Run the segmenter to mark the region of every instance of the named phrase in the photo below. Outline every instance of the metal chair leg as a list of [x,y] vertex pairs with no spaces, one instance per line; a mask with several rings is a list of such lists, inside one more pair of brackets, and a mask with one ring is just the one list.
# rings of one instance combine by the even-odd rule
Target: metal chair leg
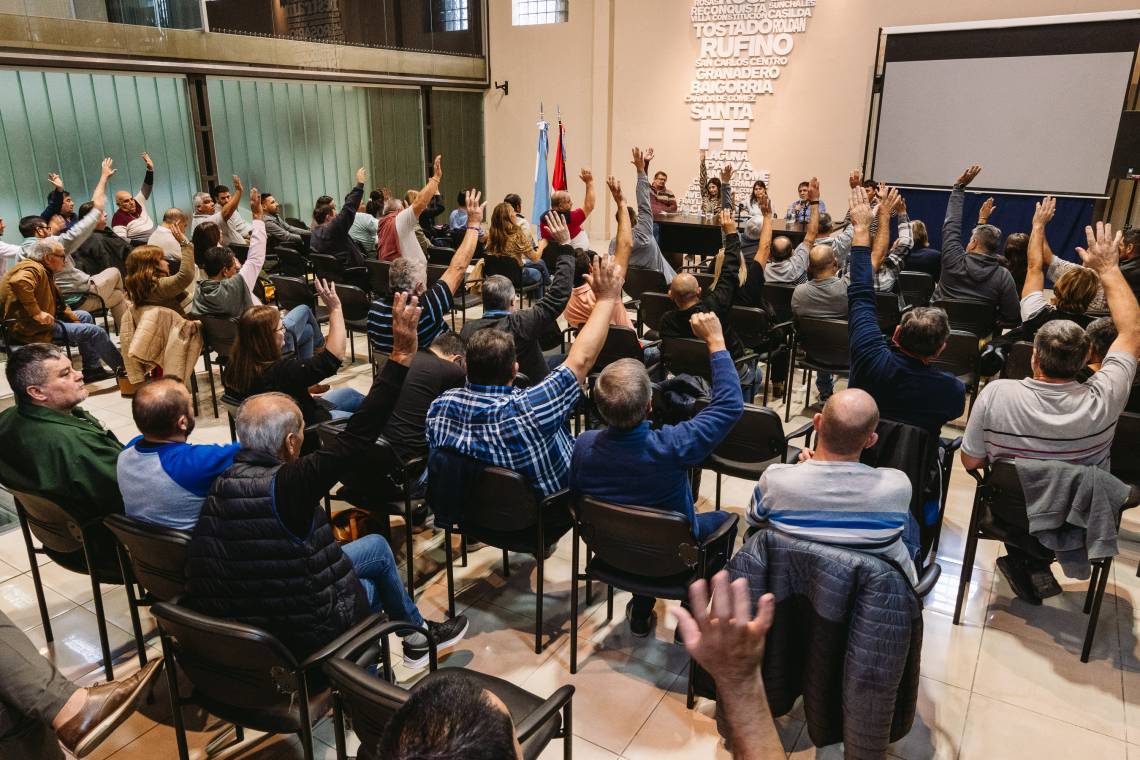
[[141,623],[138,612],[138,600],[135,594],[136,589],[132,577],[128,572],[129,565],[124,556],[124,549],[120,546],[116,546],[116,552],[126,592],[140,666],[144,667],[147,663],[147,659]]
[[412,521],[412,508],[410,494],[408,490],[408,486],[405,485],[406,548],[407,591],[410,599],[415,599],[414,569],[414,539]]
[[1099,582],[1093,599],[1088,626],[1082,649],[1081,662],[1087,664],[1095,636],[1101,603],[1106,589],[1108,574],[1112,561],[1110,557],[1105,563],[1098,577]]
[[93,564],[88,541],[83,542],[83,551],[89,577],[91,581],[97,626],[103,658],[105,675],[108,682],[114,680],[112,659],[110,651],[106,620],[99,582]]
[[36,551],[32,543],[32,538],[26,514],[19,500],[15,499],[15,504],[29,559],[32,578],[39,608],[46,641],[53,642],[53,634],[46,604]]
[[[502,570],[504,578],[510,578],[509,551],[505,547],[502,551]],[[540,568],[541,566],[541,560],[539,560]]]
[[448,595],[448,603],[449,617],[455,617],[455,602],[452,547],[451,549],[451,540],[452,532],[450,526],[445,526],[444,546],[446,561],[446,575]]
[[163,634],[160,638],[165,663],[164,668],[166,672],[178,753],[180,760],[189,760],[189,755],[182,711],[182,701],[179,695],[179,686],[176,672],[177,666],[167,637]]
[[578,573],[579,561],[579,538],[576,525],[572,532],[572,558],[571,591],[570,660],[570,673],[574,675],[577,671],[577,635],[578,613],[578,585],[579,577]]
[[965,599],[966,593],[972,578],[973,563],[976,553],[978,538],[978,525],[980,509],[979,501],[976,494],[967,533],[963,561],[963,566],[958,588],[953,621],[955,625],[960,623],[961,612]]
[[1099,577],[1104,568],[1098,563],[1093,563],[1090,580],[1083,605],[1083,613],[1088,614],[1090,613],[1097,586],[1099,581]]

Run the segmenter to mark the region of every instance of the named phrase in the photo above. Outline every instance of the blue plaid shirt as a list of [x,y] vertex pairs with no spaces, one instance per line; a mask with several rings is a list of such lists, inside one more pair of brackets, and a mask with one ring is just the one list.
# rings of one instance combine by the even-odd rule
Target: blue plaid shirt
[[536,385],[526,389],[468,384],[464,387],[447,391],[432,403],[426,418],[426,433],[429,449],[449,449],[483,462],[519,472],[546,497],[567,485],[573,441],[565,425],[566,418],[582,394],[573,371],[561,366]]

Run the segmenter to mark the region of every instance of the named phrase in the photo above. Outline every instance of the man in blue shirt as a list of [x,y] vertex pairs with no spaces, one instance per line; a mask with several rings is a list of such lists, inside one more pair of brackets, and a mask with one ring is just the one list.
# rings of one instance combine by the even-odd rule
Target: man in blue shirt
[[187,440],[195,425],[189,392],[181,381],[167,378],[140,386],[132,402],[132,416],[142,435],[131,440],[119,456],[117,464],[118,481],[126,515],[160,526],[189,531],[194,529],[203,503],[216,477],[230,466],[240,444],[218,445],[192,445]]
[[[719,528],[730,515],[726,512],[696,513],[688,477],[689,469],[700,464],[729,433],[743,412],[743,400],[735,366],[727,349],[719,318],[712,312],[696,312],[690,318],[693,335],[707,342],[712,368],[712,402],[693,418],[680,424],[652,431],[646,418],[651,408],[651,383],[643,363],[632,358],[612,363],[601,373],[595,385],[593,399],[609,428],[584,432],[577,438],[571,463],[569,488],[577,492],[613,503],[651,507],[686,515],[698,540]],[[635,595],[626,610],[634,636],[646,637],[655,627],[654,597]]]

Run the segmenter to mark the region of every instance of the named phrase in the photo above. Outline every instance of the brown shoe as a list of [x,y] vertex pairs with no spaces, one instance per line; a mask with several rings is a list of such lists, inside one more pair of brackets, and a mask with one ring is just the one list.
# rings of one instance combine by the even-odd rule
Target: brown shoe
[[92,751],[119,725],[131,714],[139,698],[161,672],[162,657],[151,661],[136,673],[124,679],[99,684],[88,688],[86,701],[80,712],[57,731],[57,738],[72,755],[80,759]]
[[329,391],[331,387],[327,384],[316,384],[309,387],[308,391],[310,395],[320,395]]

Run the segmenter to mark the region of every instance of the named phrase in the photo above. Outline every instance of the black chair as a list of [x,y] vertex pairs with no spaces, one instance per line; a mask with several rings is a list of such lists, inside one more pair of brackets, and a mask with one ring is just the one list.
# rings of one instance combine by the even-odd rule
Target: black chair
[[309,229],[309,225],[297,218],[293,217],[286,217],[286,222],[291,226],[307,230]]
[[1033,349],[1033,342],[1017,341],[1008,347],[1006,357],[1000,375],[1001,379],[1010,379],[1019,380],[1032,376],[1031,358]]
[[[725,565],[731,553],[739,516],[730,515],[718,529],[701,541],[697,541],[687,517],[678,513],[643,507],[612,504],[585,496],[578,496],[571,505],[574,521],[573,549],[572,553],[570,674],[577,673],[578,581],[596,580],[607,584],[607,621],[613,618],[613,592],[615,588],[646,596],[687,601],[689,584],[698,579],[708,579]],[[690,660],[686,704],[690,710],[694,704],[693,680],[694,668]],[[579,536],[587,545],[587,562],[583,573],[579,573]]]
[[[332,689],[333,722],[338,760],[347,760],[346,715],[361,744],[356,760],[381,760],[375,751],[392,716],[416,691],[440,679],[461,677],[471,679],[478,685],[496,695],[507,707],[513,721],[524,760],[535,760],[553,739],[562,738],[564,760],[572,758],[572,702],[574,686],[564,685],[545,700],[505,680],[466,669],[452,668],[438,670],[435,644],[426,630],[404,622],[395,621],[375,625],[347,644],[323,665],[323,669]],[[390,682],[390,649],[387,639],[389,634],[413,631],[425,634],[429,642],[429,673],[407,690]],[[380,678],[369,670],[376,662],[378,650],[385,678]]]
[[623,289],[635,302],[640,300],[645,292],[664,293],[668,291],[668,285],[663,274],[655,270],[642,267],[630,266],[626,272]]
[[[688,374],[703,378],[711,383],[712,378],[708,347],[703,340],[692,338],[663,338],[661,342],[662,357],[665,368],[674,375]],[[743,365],[755,362],[758,358],[756,354],[746,350],[741,356],[733,360],[738,372]],[[748,398],[755,397],[755,377],[750,387]]]
[[[476,541],[503,550],[503,577],[509,577],[509,552],[529,554],[535,558],[537,567],[536,596],[535,653],[542,653],[542,638],[544,585],[544,563],[548,547],[554,545],[571,527],[568,492],[563,490],[544,498],[531,487],[522,475],[507,469],[487,465],[479,467],[473,483],[440,482],[429,475],[428,488],[428,502],[436,516],[437,527],[442,523],[445,533],[443,545],[445,550],[449,616],[455,616],[454,565],[450,536],[457,531],[467,541]],[[439,494],[440,489],[462,488],[467,493],[463,515],[448,515]],[[445,457],[459,463],[464,457],[458,454],[443,451],[434,453],[432,457]],[[462,466],[457,464],[447,469],[458,472]]]
[[935,281],[933,277],[926,272],[910,271],[904,271],[899,272],[898,281],[898,289],[905,304],[912,307],[929,305],[934,291]]
[[712,291],[715,280],[714,275],[710,272],[692,272],[693,275],[697,282],[703,296],[709,295]]
[[486,255],[484,259],[484,279],[496,275],[503,276],[512,282],[522,305],[524,295],[532,305],[534,301],[534,294],[541,288],[541,283],[535,283],[524,285],[522,281],[522,268],[513,257],[502,255]]
[[933,305],[946,311],[952,330],[969,332],[980,339],[988,338],[993,334],[997,323],[997,313],[994,304],[970,299],[948,299],[944,298],[934,301]]
[[[596,375],[613,363],[622,359],[635,359],[644,362],[644,348],[648,346],[655,346],[659,342],[653,341],[647,342],[645,347],[641,344],[635,331],[629,328],[615,325],[609,325],[606,339],[589,374]],[[646,367],[651,372],[658,366]]]
[[[953,622],[959,625],[961,612],[972,576],[977,543],[980,539],[1005,540],[1007,536],[1002,528],[1002,522],[1018,525],[1023,533],[1029,533],[1025,499],[1015,464],[1009,460],[998,460],[986,466],[983,471],[967,470],[977,483],[969,524],[967,529],[962,572],[958,586]],[[1095,635],[1100,609],[1112,563],[1110,558],[1091,560],[1092,573],[1085,599],[1083,612],[1090,615],[1082,647],[1081,662],[1087,663]]]
[[1140,380],[1134,379],[1129,398],[1125,407],[1125,411],[1130,412],[1135,412],[1140,413]]
[[[0,322],[0,344],[5,355],[10,355],[12,351],[25,345],[27,345],[14,340],[11,336],[12,327],[17,323],[17,319],[7,319]],[[64,348],[68,359],[72,359],[72,346],[65,332],[58,338],[53,338],[52,343],[56,345]]]
[[328,310],[323,306],[318,305],[316,292],[312,285],[304,280],[297,278],[275,275],[270,278],[274,287],[276,304],[286,312],[300,305],[309,306],[319,323],[328,323]]
[[[100,583],[122,584],[126,582],[123,567],[119,565],[114,540],[104,527],[100,516],[82,521],[74,517],[60,504],[36,494],[8,489],[12,493],[28,556],[46,642],[54,641],[36,554],[47,556],[66,569],[90,578],[105,675],[108,682],[114,679],[113,666]],[[140,651],[140,665],[146,663],[141,644],[143,637],[137,609],[131,605],[130,611],[134,635]],[[33,534],[43,545],[36,549],[32,541]]]
[[312,266],[297,244],[279,244],[274,247],[273,252],[277,259],[277,265],[274,272],[276,274],[307,279],[312,271]]
[[[68,306],[74,310],[89,297],[96,299],[99,305],[95,308],[85,310],[95,318],[101,318],[103,323],[104,330],[110,334],[111,330],[109,324],[108,318],[110,313],[105,301],[96,291],[93,290],[86,293],[69,295],[64,299]],[[115,333],[118,335],[119,325],[116,321],[115,328]],[[172,275],[177,273],[171,270]]]
[[[746,403],[741,417],[729,433],[699,467],[716,472],[716,488],[715,509],[719,511],[721,507],[721,476],[726,475],[756,481],[770,465],[780,463],[796,464],[801,449],[792,445],[793,440],[802,437],[806,448],[814,428],[811,422],[806,423],[791,433],[785,434],[779,414],[770,408]],[[708,400],[698,399],[694,408],[698,413],[708,405]]]
[[[810,406],[811,384],[813,372],[825,372],[833,375],[844,376],[849,375],[849,340],[848,323],[844,320],[809,318],[797,318],[790,359],[789,380],[794,379],[796,368],[807,369],[805,397],[805,406]],[[790,421],[792,382],[787,382],[784,422]],[[802,357],[798,356],[800,348],[803,353]]]
[[979,342],[977,337],[969,332],[952,329],[949,335],[945,349],[930,364],[956,376],[964,383],[969,394],[969,402],[967,408],[967,419],[980,388],[980,375],[978,367],[980,356]]
[[203,348],[203,359],[210,387],[213,408],[216,419],[219,415],[217,389],[214,378],[211,353],[215,354],[219,372],[219,382],[223,381],[225,367],[237,334],[237,319],[215,316],[197,316],[196,319],[202,324]]
[[378,299],[389,297],[391,293],[389,278],[389,273],[392,262],[375,259],[366,259],[365,264],[368,277],[369,289],[373,297]]
[[243,265],[248,257],[249,249],[249,245],[245,244],[228,244],[227,246],[233,253],[236,259]]
[[1110,456],[1112,474],[1123,481],[1133,486],[1140,486],[1140,456],[1136,456],[1140,448],[1140,413],[1125,412],[1118,418]]
[[446,266],[449,266],[456,252],[454,248],[434,245],[427,248],[426,255],[428,263]]
[[[352,471],[345,473],[342,486],[332,497],[369,512],[375,519],[382,520],[385,538],[391,543],[392,537],[391,515],[396,514],[405,519],[405,538],[407,589],[410,599],[415,597],[414,558],[413,505],[412,490],[426,467],[424,456],[405,460],[385,438],[379,436],[365,456],[364,464]],[[322,446],[329,446],[348,422],[343,419],[319,424],[318,433]]]
[[793,323],[793,316],[791,308],[791,299],[796,286],[792,284],[785,284],[765,283],[762,292],[764,300],[772,307],[775,318],[780,323]]
[[766,367],[762,401],[763,406],[767,404],[772,372],[772,363],[778,348],[786,343],[784,330],[773,327],[769,314],[765,309],[759,308],[733,305],[730,312],[730,325],[747,349],[757,354],[759,358],[765,362]]
[[347,267],[334,256],[327,254],[320,254],[314,253],[309,256],[316,277],[339,284],[350,284],[363,288],[367,287],[368,275],[366,268],[362,267]]
[[[357,286],[349,284],[337,286],[337,294],[341,301],[343,317],[347,330],[352,363],[356,361],[354,333],[360,333],[367,336],[368,328],[368,314],[371,302],[366,292]],[[369,347],[368,352],[369,361],[371,361],[371,342],[366,340]]]
[[675,305],[666,293],[645,292],[640,295],[637,316],[637,324],[639,328],[647,328],[651,330],[659,330],[661,319],[667,312],[677,309]]
[[877,319],[881,332],[886,336],[891,336],[900,322],[904,309],[898,294],[889,291],[885,292],[877,291],[875,295]]
[[[380,620],[378,615],[370,616],[300,662],[275,636],[260,628],[210,617],[170,602],[158,602],[151,609],[158,622],[168,681],[179,759],[188,760],[189,756],[182,710],[184,705],[196,705],[236,727],[239,742],[245,727],[269,733],[294,733],[300,736],[304,759],[313,760],[312,725],[330,711],[331,695],[321,667],[336,651]],[[193,687],[190,698],[180,697],[179,675],[184,675]]]

